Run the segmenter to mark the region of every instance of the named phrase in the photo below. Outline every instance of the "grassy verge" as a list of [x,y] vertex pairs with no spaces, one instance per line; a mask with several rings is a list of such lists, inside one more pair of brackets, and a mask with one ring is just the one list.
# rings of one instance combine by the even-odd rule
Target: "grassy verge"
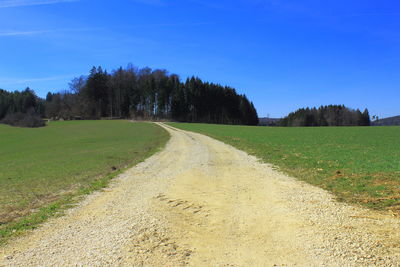
[[136,164],[153,154],[166,144],[169,137],[167,132],[160,127],[149,123],[132,123],[128,121],[73,121],[69,122],[53,122],[47,127],[34,129],[14,128],[0,124],[0,244],[10,238],[35,227],[51,216],[61,214],[64,209],[75,203],[84,195],[105,187],[111,179],[127,168]]
[[279,167],[283,172],[317,186],[321,187],[334,193],[340,201],[345,201],[360,204],[372,208],[390,210],[400,215],[400,127],[336,127],[302,128],[257,127],[196,124],[170,123],[170,125],[181,129],[193,131],[208,135],[245,151]]

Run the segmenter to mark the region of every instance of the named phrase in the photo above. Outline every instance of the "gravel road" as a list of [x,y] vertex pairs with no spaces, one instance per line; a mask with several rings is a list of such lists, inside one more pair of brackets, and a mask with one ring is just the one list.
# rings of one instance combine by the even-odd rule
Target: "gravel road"
[[65,216],[51,219],[40,227],[0,248],[0,266],[222,266],[366,266],[370,265],[399,266],[400,244],[400,220],[390,215],[336,202],[332,195],[323,190],[286,176],[239,150],[203,135],[178,130],[160,123],[172,136],[164,150],[116,178],[109,188],[89,196],[76,207],[69,210]]

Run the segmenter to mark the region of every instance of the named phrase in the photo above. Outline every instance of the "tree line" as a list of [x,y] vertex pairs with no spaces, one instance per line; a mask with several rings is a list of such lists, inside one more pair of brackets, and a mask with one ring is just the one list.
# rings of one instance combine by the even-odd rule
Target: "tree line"
[[41,118],[45,113],[45,106],[44,101],[36,96],[33,90],[27,88],[23,91],[8,92],[0,89],[0,122],[11,125],[15,126],[26,127],[38,127],[45,126],[45,122]]
[[20,91],[10,92],[0,89],[0,121],[8,114],[19,113],[29,113],[41,115],[45,115],[45,106],[43,100],[37,97],[34,91],[29,88],[24,89],[26,90]]
[[233,88],[212,83],[204,82],[199,78],[191,77],[182,82],[176,74],[170,74],[165,70],[145,68],[139,69],[130,65],[126,68],[120,68],[109,73],[100,67],[93,67],[88,76],[83,76],[73,79],[70,85],[70,91],[58,93],[48,93],[45,100],[46,117],[70,119],[78,117],[86,119],[96,119],[105,117],[118,118],[163,119],[184,122],[198,122],[224,124],[258,125],[258,115],[253,103],[249,101],[245,95],[240,95]]
[[301,108],[296,111],[291,113],[280,121],[280,126],[370,126],[371,122],[369,113],[367,109],[362,112],[358,109],[356,110],[346,107],[343,105],[329,105],[327,106],[322,106],[318,108]]
[[140,69],[128,64],[128,68],[120,68],[109,73],[100,67],[93,67],[88,75],[74,78],[69,85],[71,90],[54,93],[49,92],[45,99],[38,98],[34,91],[28,88],[23,91],[8,92],[0,89],[0,121],[11,115],[19,113],[12,117],[20,119],[26,114],[54,119],[89,119],[112,118],[161,119],[185,122],[201,122],[206,123],[229,124],[258,125],[258,119],[257,112],[252,102],[248,100],[246,96],[238,94],[234,88],[212,83],[204,82],[199,78],[195,77],[188,78],[185,82],[181,81],[178,75],[170,74],[165,70],[145,68]]

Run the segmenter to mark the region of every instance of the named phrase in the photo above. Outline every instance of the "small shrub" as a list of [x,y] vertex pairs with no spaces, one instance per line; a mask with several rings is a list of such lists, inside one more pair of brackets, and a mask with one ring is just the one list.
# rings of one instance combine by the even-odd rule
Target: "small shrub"
[[3,120],[1,122],[12,126],[23,127],[29,127],[33,128],[38,127],[42,127],[46,125],[45,121],[35,114],[24,113],[16,112],[18,113],[7,114]]

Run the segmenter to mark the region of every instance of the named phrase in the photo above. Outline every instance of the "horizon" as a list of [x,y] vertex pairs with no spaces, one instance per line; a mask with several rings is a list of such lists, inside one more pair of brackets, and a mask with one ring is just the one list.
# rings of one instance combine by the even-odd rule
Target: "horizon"
[[[279,120],[283,119],[291,113],[293,113],[301,109],[318,109],[319,107],[336,106],[343,106],[350,109],[355,111],[357,110],[362,111],[360,112],[367,110],[369,113],[368,108],[363,109],[355,108],[348,107],[342,104],[330,104],[328,105],[324,105],[308,107],[303,107],[296,110],[292,111],[285,115],[281,117],[267,117],[269,116],[261,117],[258,115],[259,120],[260,119],[266,119]],[[11,91],[0,88],[0,90],[4,90],[8,92],[12,93],[16,91],[21,92],[27,89],[32,90],[34,90],[32,88],[28,87],[24,88],[26,89],[21,90],[17,90]],[[386,117],[382,117],[376,116],[376,120],[380,120],[395,117],[399,117],[400,115],[394,115],[396,116]],[[37,95],[35,91],[32,92],[38,97],[42,99],[42,100],[46,100],[46,96],[41,96]],[[47,92],[49,93],[58,94],[56,93],[64,94],[64,92],[60,91],[56,92]],[[369,114],[370,116],[371,122],[374,121],[373,119],[374,115]],[[65,91],[65,93],[71,93],[70,89],[69,91]],[[223,87],[225,86],[223,85],[215,84]],[[252,103],[251,99],[249,101]],[[106,71],[107,73],[107,70],[103,70]],[[87,76],[84,77],[87,78]],[[199,77],[194,77],[197,78]]]
[[2,17],[0,35],[0,48],[3,52],[0,64],[0,88],[10,91],[21,90],[29,87],[43,98],[49,92],[68,90],[68,84],[73,78],[87,74],[92,66],[101,66],[109,72],[130,62],[140,68],[147,66],[153,69],[165,69],[180,76],[182,81],[191,76],[197,76],[203,80],[235,88],[239,94],[245,94],[254,104],[260,117],[280,118],[300,108],[338,104],[361,110],[368,108],[370,115],[377,115],[382,118],[400,115],[398,107],[400,72],[399,23],[400,5],[394,1],[375,2],[367,1],[349,3],[345,1],[330,1],[320,4],[311,0],[303,1],[301,5],[294,1],[243,0],[211,2],[205,1],[124,0],[111,5],[105,1],[96,2],[85,0],[2,0],[0,4],[0,13]]

